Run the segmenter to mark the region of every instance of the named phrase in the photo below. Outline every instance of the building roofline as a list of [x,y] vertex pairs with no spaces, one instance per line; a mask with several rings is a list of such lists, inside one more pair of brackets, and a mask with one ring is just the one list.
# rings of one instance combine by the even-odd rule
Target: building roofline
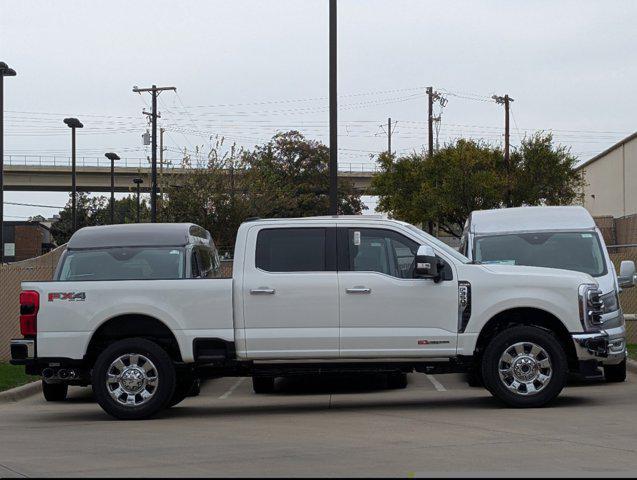
[[598,154],[592,158],[575,167],[576,171],[581,169],[590,164],[605,156],[614,150],[633,140],[637,138],[637,132],[636,132],[621,140],[615,144]]

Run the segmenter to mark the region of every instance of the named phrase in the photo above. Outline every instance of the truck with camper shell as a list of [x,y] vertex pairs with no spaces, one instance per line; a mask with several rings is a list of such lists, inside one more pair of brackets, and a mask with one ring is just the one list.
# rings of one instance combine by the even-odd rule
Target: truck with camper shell
[[550,403],[563,389],[568,372],[626,359],[626,348],[605,330],[600,285],[595,277],[579,271],[497,264],[477,264],[434,237],[405,222],[360,216],[330,216],[292,219],[257,219],[243,223],[237,232],[232,279],[220,275],[218,254],[209,232],[194,224],[143,224],[88,227],[75,232],[51,282],[23,282],[20,302],[22,338],[11,341],[12,363],[25,365],[28,373],[43,376],[45,395],[62,400],[68,385],[91,385],[98,403],[109,414],[120,419],[146,419],[192,395],[198,379],[223,376],[251,376],[256,392],[273,391],[275,377],[327,373],[449,373],[480,369],[486,388],[504,404],[515,407],[535,407]]
[[[603,303],[601,325],[618,348],[622,347],[625,340],[625,323],[619,300],[619,294],[622,289],[634,287],[635,281],[635,263],[631,260],[621,261],[619,275],[617,275],[602,234],[589,212],[581,206],[532,206],[475,211],[471,213],[465,224],[459,250],[472,261],[486,265],[501,264],[556,268],[584,272],[595,278],[601,292],[600,299]],[[626,379],[626,358],[619,362],[612,359],[602,362],[605,379],[610,382],[620,382]]]

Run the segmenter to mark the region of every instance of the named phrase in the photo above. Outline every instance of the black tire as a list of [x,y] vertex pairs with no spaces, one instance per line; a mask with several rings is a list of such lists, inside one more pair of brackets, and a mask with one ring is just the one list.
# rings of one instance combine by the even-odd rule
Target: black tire
[[408,383],[407,378],[407,374],[402,372],[393,373],[387,374],[387,384],[388,388],[393,389],[402,389],[406,388]]
[[[563,347],[552,333],[538,327],[530,326],[517,326],[505,330],[496,335],[487,346],[483,355],[481,368],[484,385],[494,396],[507,405],[513,407],[540,407],[546,405],[557,397],[565,385],[568,371],[567,358]],[[537,387],[537,393],[525,395],[526,385],[515,392],[508,388],[505,382],[500,378],[499,369],[500,357],[515,344],[528,342],[540,347],[548,357],[551,374],[541,388]],[[543,359],[545,354],[541,354]]]
[[183,375],[178,375],[174,393],[170,401],[167,406],[168,409],[178,404],[188,397],[199,395],[200,389],[200,378],[195,378],[188,374],[181,374]]
[[266,394],[274,392],[275,381],[275,377],[269,376],[253,376],[252,379],[253,391],[257,394]]
[[484,387],[483,378],[482,380],[481,372],[480,368],[473,368],[467,371],[465,375],[465,379],[469,387]]
[[48,383],[42,379],[42,387],[43,395],[46,401],[51,402],[56,402],[65,401],[67,397],[68,389],[68,384],[64,383]]
[[606,382],[613,383],[618,383],[626,381],[626,358],[622,362],[616,365],[608,365],[603,367],[604,375]]
[[[107,347],[98,357],[92,372],[92,388],[98,403],[108,414],[118,419],[129,420],[146,419],[155,415],[167,407],[174,394],[176,382],[176,375],[174,365],[167,352],[154,342],[141,338],[132,338],[116,342]],[[121,357],[129,354],[144,355],[154,366],[151,372],[157,379],[157,384],[148,400],[138,405],[124,406],[110,395],[106,380],[111,364]]]

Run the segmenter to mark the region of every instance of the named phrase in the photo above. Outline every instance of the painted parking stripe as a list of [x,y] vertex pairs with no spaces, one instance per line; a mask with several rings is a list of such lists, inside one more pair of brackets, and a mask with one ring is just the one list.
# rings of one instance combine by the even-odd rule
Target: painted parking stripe
[[429,381],[430,381],[437,391],[442,392],[446,391],[446,389],[433,375],[425,374],[425,375]]
[[245,377],[242,377],[231,386],[224,394],[217,398],[220,399],[225,399],[229,397],[234,391],[235,389],[239,387],[241,383],[245,380]]

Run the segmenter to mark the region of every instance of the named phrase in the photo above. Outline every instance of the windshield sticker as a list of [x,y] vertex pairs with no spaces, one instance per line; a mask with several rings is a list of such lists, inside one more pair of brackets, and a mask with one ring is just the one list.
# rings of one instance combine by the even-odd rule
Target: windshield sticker
[[582,236],[580,237],[585,238],[592,238],[592,234],[588,233],[584,233],[580,235]]
[[172,250],[168,253],[171,255],[179,255],[180,253],[180,251],[178,250]]
[[361,232],[359,231],[354,231],[353,237],[353,241],[354,245],[359,246],[361,243]]

